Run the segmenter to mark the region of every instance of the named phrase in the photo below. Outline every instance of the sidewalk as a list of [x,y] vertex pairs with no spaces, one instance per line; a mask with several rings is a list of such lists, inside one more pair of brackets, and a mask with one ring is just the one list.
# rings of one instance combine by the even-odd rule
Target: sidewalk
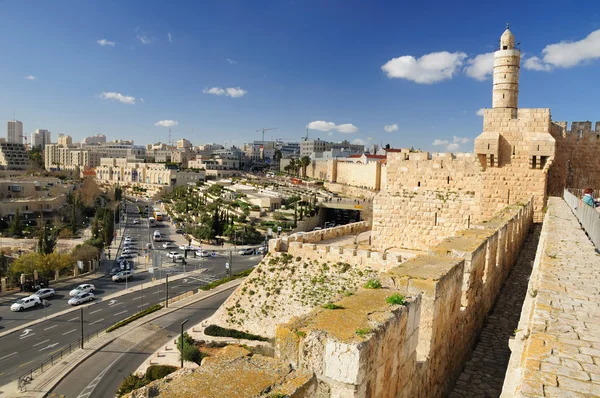
[[241,278],[219,286],[213,290],[207,291],[200,290],[197,294],[173,304],[168,308],[164,308],[129,324],[111,333],[103,333],[91,342],[83,349],[78,349],[63,359],[55,365],[50,370],[35,377],[31,383],[26,385],[27,392],[19,392],[18,388],[17,381],[13,382],[1,387],[0,398],[43,398],[48,392],[81,363],[114,340],[123,336],[128,333],[136,333],[136,329],[142,325],[189,305],[213,296],[226,290],[239,286],[246,278]]

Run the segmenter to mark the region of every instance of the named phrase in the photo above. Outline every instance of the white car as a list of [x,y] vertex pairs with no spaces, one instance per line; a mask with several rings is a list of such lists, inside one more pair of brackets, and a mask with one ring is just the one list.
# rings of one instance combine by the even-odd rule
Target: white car
[[121,271],[123,272],[118,272],[118,273],[112,276],[112,280],[116,282],[124,280],[130,280],[133,276],[131,272],[132,271]]
[[265,246],[262,246],[260,247],[256,250],[257,255],[258,254],[265,254],[268,250],[269,249]]
[[131,249],[129,247],[125,247],[122,251],[123,254],[129,254],[131,253]]
[[179,253],[177,253],[176,255],[175,253],[174,259],[177,260],[181,260],[185,258],[183,254]]
[[206,250],[200,251],[202,250],[199,250],[195,253],[199,256],[204,257],[210,257],[211,255],[212,254],[208,251]]
[[94,298],[94,294],[90,292],[83,292],[68,300],[68,304],[73,305],[73,306],[78,305],[82,303],[92,301]]
[[162,247],[165,249],[172,247],[174,247],[174,244],[170,242],[167,242],[163,243]]
[[72,297],[79,295],[81,293],[93,292],[95,289],[94,285],[90,284],[83,284],[78,286],[74,289],[69,292],[69,296]]
[[48,288],[43,288],[32,294],[30,297],[36,297],[40,299],[44,299],[49,297],[53,297],[55,294],[55,293],[54,289]]
[[14,304],[11,305],[10,310],[13,311],[22,311],[28,308],[34,307],[41,304],[41,300],[38,297],[32,296],[17,300]]
[[176,252],[168,252],[167,255],[167,257],[172,258],[173,258],[180,253]]
[[194,251],[198,249],[191,245],[182,245],[178,247],[180,248],[178,249],[183,250]]
[[139,220],[138,219],[134,219],[133,222],[133,224],[139,224]]

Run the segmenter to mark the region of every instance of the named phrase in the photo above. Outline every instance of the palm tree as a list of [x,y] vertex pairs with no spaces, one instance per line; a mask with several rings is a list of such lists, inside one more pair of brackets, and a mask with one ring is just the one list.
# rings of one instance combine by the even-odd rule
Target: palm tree
[[282,154],[280,150],[278,149],[274,152],[273,158],[277,166],[277,169],[279,169],[280,160],[282,159]]
[[291,159],[289,164],[289,168],[292,173],[295,174],[297,170],[298,165],[297,167],[296,161],[295,159]]
[[306,177],[306,171],[307,167],[311,164],[311,161],[309,156],[303,156],[299,161],[300,166],[302,167],[302,171],[303,177]]

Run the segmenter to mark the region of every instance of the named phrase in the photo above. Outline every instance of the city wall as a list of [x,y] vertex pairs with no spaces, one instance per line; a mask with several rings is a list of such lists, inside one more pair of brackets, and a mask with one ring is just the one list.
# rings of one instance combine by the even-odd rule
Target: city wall
[[337,161],[337,177],[336,182],[342,184],[350,185],[375,190],[379,190],[381,186],[381,162],[370,162],[366,164],[347,162],[343,162]]
[[[342,308],[333,310],[319,308],[306,315],[277,326],[276,339],[276,356],[294,368],[313,372],[319,382],[318,397],[392,397],[443,396],[452,385],[471,349],[500,288],[510,269],[533,221],[533,208],[530,200],[526,205],[509,207],[494,219],[458,233],[456,237],[444,240],[439,246],[431,248],[430,255],[416,257],[380,275],[384,289],[360,289],[353,295],[335,302]],[[404,306],[386,304],[386,298],[395,293],[408,297]]]

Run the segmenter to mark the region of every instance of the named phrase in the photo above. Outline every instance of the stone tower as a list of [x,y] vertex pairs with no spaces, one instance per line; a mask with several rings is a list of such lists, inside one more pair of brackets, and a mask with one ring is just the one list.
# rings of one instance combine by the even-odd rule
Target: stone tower
[[515,39],[507,24],[507,28],[502,35],[500,41],[500,48],[494,54],[493,87],[493,108],[507,108],[516,110],[518,106],[519,78],[520,62],[520,50],[515,47]]

